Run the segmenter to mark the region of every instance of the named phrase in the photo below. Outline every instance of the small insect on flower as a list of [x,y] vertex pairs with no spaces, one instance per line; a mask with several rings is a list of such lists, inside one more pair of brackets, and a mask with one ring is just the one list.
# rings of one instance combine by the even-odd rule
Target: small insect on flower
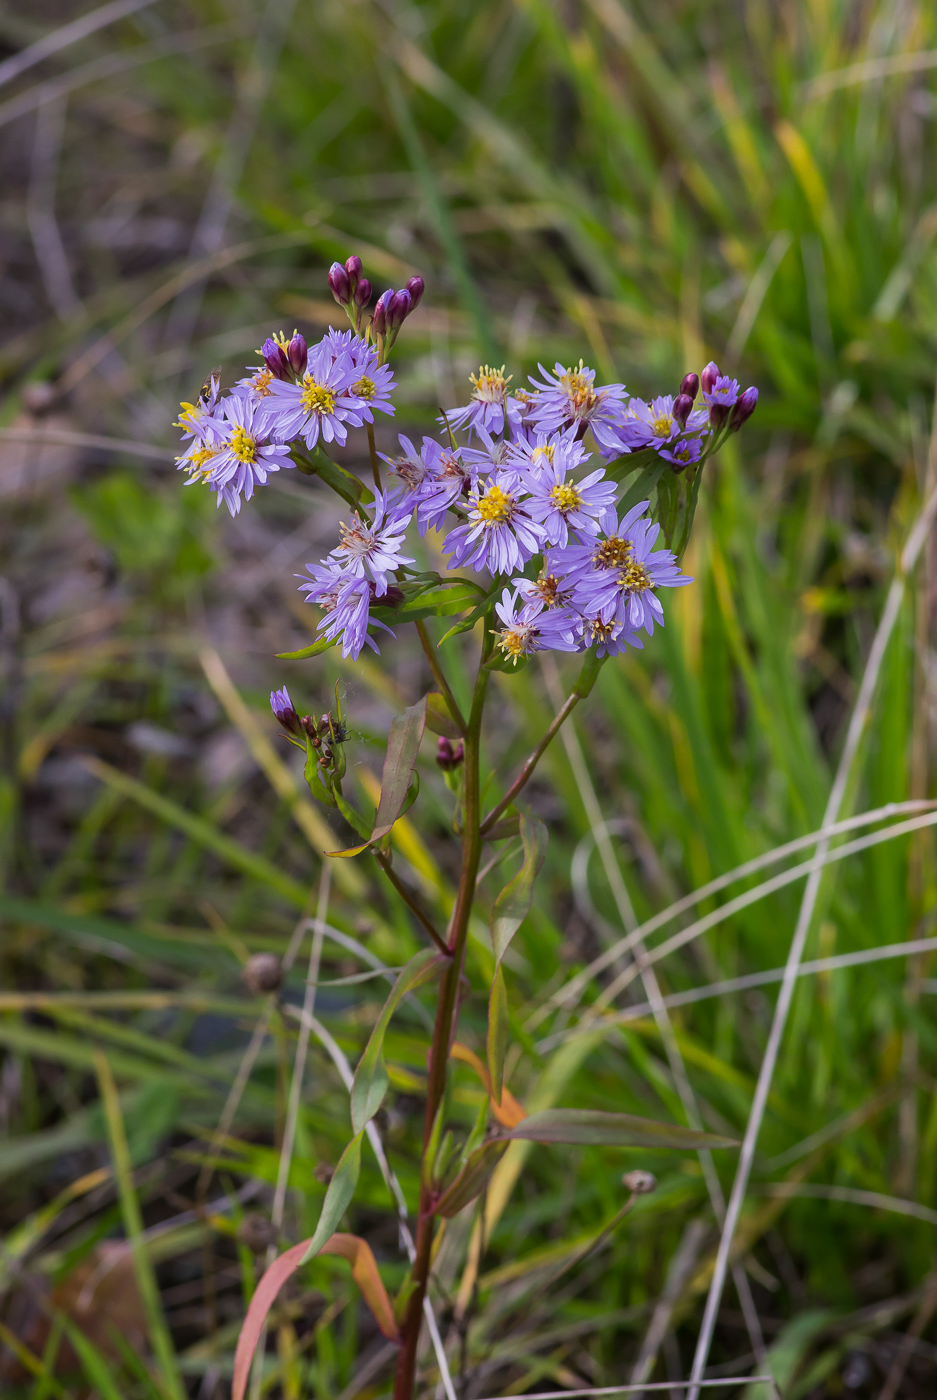
[[447,412],[448,425],[457,430],[467,425],[470,432],[477,433],[480,427],[497,436],[505,432],[509,426],[513,429],[519,427],[521,419],[521,407],[509,392],[509,385],[513,376],[505,374],[505,365],[497,368],[487,365],[480,366],[478,373],[469,375],[473,387],[470,403]]
[[513,473],[498,471],[489,476],[485,482],[476,482],[470,498],[467,523],[452,529],[443,544],[444,552],[452,555],[454,566],[485,569],[494,574],[508,573],[523,566],[542,546],[542,528],[529,517],[521,492],[517,490]]

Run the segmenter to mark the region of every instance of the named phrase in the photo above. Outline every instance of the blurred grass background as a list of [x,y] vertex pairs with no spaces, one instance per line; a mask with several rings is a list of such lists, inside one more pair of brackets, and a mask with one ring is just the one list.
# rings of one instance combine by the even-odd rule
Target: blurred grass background
[[[711,356],[762,390],[757,416],[715,464],[687,562],[698,583],[669,601],[668,626],[644,650],[607,666],[569,745],[557,744],[532,792],[552,839],[535,909],[516,939],[509,989],[521,1052],[509,1067],[515,1094],[679,1119],[683,1110],[652,1018],[544,1050],[538,1011],[561,983],[625,930],[595,846],[595,796],[637,919],[756,855],[816,829],[897,552],[937,472],[933,432],[937,329],[937,14],[924,0],[485,0],[130,3],[28,66],[15,57],[83,15],[78,5],[0,7],[2,406],[0,410],[0,694],[4,749],[0,796],[0,1221],[0,1366],[9,1396],[225,1397],[237,1329],[266,1249],[303,984],[327,834],[276,738],[265,693],[285,681],[303,709],[325,708],[342,681],[365,791],[392,714],[429,680],[411,638],[387,644],[382,661],[277,663],[273,653],[307,644],[315,622],[294,591],[293,571],[331,547],[339,512],[304,481],[274,481],[233,523],[173,473],[174,411],[219,363],[229,384],[270,329],[342,324],[324,281],[329,261],[359,251],[378,290],[422,272],[428,294],[400,340],[398,418],[378,431],[383,451],[461,400],[479,359],[504,360],[520,385],[540,361],[584,359],[640,395],[669,391]],[[932,1395],[936,1370],[937,1054],[930,959],[917,955],[801,979],[766,1117],[739,1249],[770,1361],[785,1397]],[[460,1398],[686,1375],[718,1236],[699,1164],[663,1154],[549,1149],[533,1155],[490,1230],[475,1292],[463,1274],[469,1221],[450,1224],[434,1293]],[[934,559],[929,544],[891,640],[850,800],[854,811],[934,793]],[[340,1260],[305,1269],[273,1318],[262,1393],[348,1400],[386,1393],[389,1361]],[[934,841],[923,831],[840,863],[825,883],[807,957],[824,958],[933,934]],[[674,1010],[675,1031],[707,1126],[743,1133],[775,995],[770,984]],[[419,945],[408,913],[363,862],[333,873],[323,978],[401,964]],[[755,904],[658,966],[665,994],[782,966],[798,910],[797,884]],[[348,1137],[347,1100],[332,1059],[313,1039],[280,1244],[310,1234],[329,1173]],[[426,1017],[403,1010],[389,1041],[394,1097],[381,1123],[393,1167],[414,1204]],[[430,761],[419,808],[398,828],[400,868],[444,909],[454,864],[446,792]],[[556,676],[533,666],[499,690],[488,759],[503,782],[550,714]],[[390,1197],[368,1161],[349,1224],[371,1241],[389,1286],[404,1277]],[[378,1007],[380,982],[320,991],[317,1011],[353,1064]],[[711,1375],[748,1374],[763,1364],[731,1287],[721,1310]],[[620,1207],[623,1169],[652,1168],[660,1185],[581,1269],[575,1254]],[[242,984],[247,957],[294,946],[282,1008]],[[472,940],[465,1038],[481,1046],[490,952]],[[480,1100],[471,1074],[458,1068],[450,1112],[468,1124]],[[225,1135],[212,1138],[249,1047],[257,1057]],[[497,869],[483,882],[482,913],[501,884]],[[735,1154],[716,1154],[726,1192]]]

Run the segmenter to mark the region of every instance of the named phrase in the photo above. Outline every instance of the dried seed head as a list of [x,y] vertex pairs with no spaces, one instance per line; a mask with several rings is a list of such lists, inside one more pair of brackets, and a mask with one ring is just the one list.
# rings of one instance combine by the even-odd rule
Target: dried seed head
[[622,1178],[622,1184],[635,1195],[649,1194],[657,1188],[657,1179],[652,1173],[639,1169],[624,1174]]
[[256,995],[273,992],[280,988],[283,978],[282,960],[274,953],[257,953],[250,958],[242,971],[241,978],[247,990]]

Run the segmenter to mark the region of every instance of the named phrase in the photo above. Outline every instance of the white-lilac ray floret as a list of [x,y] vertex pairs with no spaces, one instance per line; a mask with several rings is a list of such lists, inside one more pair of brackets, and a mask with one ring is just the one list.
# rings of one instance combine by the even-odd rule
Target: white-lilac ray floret
[[242,494],[245,500],[251,500],[256,485],[265,484],[269,474],[293,466],[287,443],[272,438],[271,426],[249,398],[232,395],[222,401],[225,418],[224,424],[216,426],[218,441],[210,461],[202,471],[203,477],[218,495],[218,505],[223,499],[232,515],[239,513]]
[[545,467],[533,466],[521,473],[521,481],[529,494],[524,506],[532,518],[542,526],[544,543],[561,547],[567,544],[570,526],[583,534],[597,534],[599,529],[598,519],[615,503],[616,484],[605,479],[605,468],[597,468],[579,481],[567,480],[567,466],[558,451]]
[[583,430],[585,426],[614,421],[625,394],[625,386],[619,383],[595,387],[595,372],[580,361],[579,366],[565,367],[557,361],[552,375],[540,364],[543,382],[530,378],[530,382],[539,393],[532,410],[533,419],[540,431],[553,432],[570,425]]
[[400,502],[377,492],[375,502],[375,516],[372,522],[355,510],[349,522],[340,524],[341,540],[329,556],[348,576],[373,579],[378,597],[383,596],[389,587],[388,576],[402,566],[414,563],[415,559],[400,553],[412,512],[412,504]]
[[577,646],[572,627],[568,625],[565,616],[550,612],[530,612],[525,605],[518,610],[518,594],[505,587],[500,601],[494,607],[503,626],[496,634],[496,644],[506,657],[516,665],[518,659],[541,650],[575,651]]

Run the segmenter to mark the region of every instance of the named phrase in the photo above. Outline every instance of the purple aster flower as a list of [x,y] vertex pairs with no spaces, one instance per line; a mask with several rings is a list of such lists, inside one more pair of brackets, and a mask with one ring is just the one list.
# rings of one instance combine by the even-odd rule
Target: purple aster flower
[[466,458],[466,448],[450,449],[439,447],[439,457],[435,476],[424,481],[417,510],[418,529],[424,537],[428,528],[439,529],[447,512],[463,505],[468,506],[469,500],[478,482],[478,466]]
[[240,511],[242,493],[245,499],[251,500],[255,485],[266,483],[268,474],[293,466],[288,445],[273,438],[269,422],[251,400],[245,397],[232,395],[222,401],[226,423],[216,426],[217,439],[211,458],[202,469],[203,477],[218,495],[218,506],[223,499],[233,517]]
[[513,376],[505,376],[505,365],[499,369],[486,365],[480,367],[477,375],[470,375],[470,381],[474,386],[469,404],[447,412],[446,417],[451,428],[461,428],[467,425],[470,432],[476,432],[483,427],[487,432],[499,435],[505,432],[507,427],[516,428],[520,425],[522,414],[521,406],[507,388]]
[[515,666],[519,658],[543,650],[577,651],[577,640],[573,634],[573,629],[559,611],[530,613],[526,607],[517,610],[518,596],[505,587],[500,602],[494,607],[504,627],[494,635],[496,644]]
[[659,448],[659,455],[673,464],[675,471],[681,471],[698,461],[701,455],[702,445],[699,436],[679,438],[675,441],[670,441],[667,446]]
[[546,610],[558,609],[563,613],[565,621],[571,624],[575,615],[572,610],[573,594],[573,585],[566,586],[563,580],[554,573],[549,556],[545,553],[543,567],[535,581],[520,577],[512,579],[512,583],[523,602],[525,617],[532,617]]
[[298,737],[303,731],[300,719],[293,705],[286,686],[278,690],[270,693],[270,703],[274,714],[282,727]]
[[457,527],[448,534],[443,546],[444,552],[452,555],[453,566],[487,570],[494,574],[508,573],[523,566],[542,546],[542,528],[530,518],[515,482],[515,474],[497,471],[483,483],[476,481],[470,497],[467,523]]
[[625,565],[631,556],[633,544],[630,534],[650,505],[646,499],[629,510],[619,523],[615,509],[609,509],[600,518],[601,538],[586,538],[551,551],[549,557],[551,570],[575,589],[595,575]]
[[573,425],[580,437],[587,427],[613,421],[625,395],[625,386],[620,384],[595,387],[595,372],[580,361],[578,366],[567,368],[557,362],[552,376],[542,365],[538,366],[544,378],[542,383],[530,377],[530,382],[540,393],[532,410],[532,416],[539,430],[549,432]]
[[[682,587],[693,581],[679,570],[674,553],[665,549],[654,551],[653,547],[660,533],[660,526],[645,517],[629,523],[628,549],[624,557],[594,571],[581,580],[575,594],[584,612],[597,613],[606,624],[616,619],[625,630],[632,631],[642,628],[652,636],[655,624],[664,625],[663,608],[653,589],[661,587]],[[615,538],[620,541],[623,531],[619,530]]]
[[271,397],[266,401],[265,412],[280,439],[290,441],[301,436],[311,450],[322,435],[323,441],[344,444],[347,436],[346,424],[357,427],[361,426],[361,400],[351,395],[351,387],[357,375],[349,355],[342,355],[333,360],[328,343],[321,342],[309,354],[306,371],[300,383],[287,383],[275,379],[270,383]]
[[614,505],[616,489],[614,482],[604,480],[606,469],[599,467],[578,482],[566,480],[566,455],[561,449],[566,444],[560,443],[553,450],[552,459],[546,456],[550,448],[535,448],[533,453],[544,453],[543,457],[521,474],[522,483],[530,495],[524,506],[532,518],[542,526],[544,543],[565,546],[568,541],[570,525],[585,534],[598,534],[597,518]]
[[567,471],[572,471],[588,460],[590,455],[581,442],[576,440],[574,428],[562,434],[556,433],[549,434],[531,429],[508,444],[506,457],[509,464],[518,468],[526,475],[550,470],[555,464]]
[[718,375],[709,390],[704,387],[703,396],[704,402],[710,406],[717,406],[727,408],[734,406],[738,399],[741,391],[739,381],[727,375]]
[[367,422],[373,422],[372,408],[392,415],[396,412],[388,396],[396,386],[390,366],[378,366],[378,355],[376,349],[351,330],[340,332],[331,327],[320,343],[328,349],[334,362],[343,357],[350,363],[353,373],[352,381],[347,391],[348,395],[358,400],[356,411]]
[[595,646],[598,658],[617,655],[623,652],[630,646],[637,649],[643,649],[643,642],[635,632],[626,630],[618,619],[606,621],[599,614],[584,614],[581,621],[580,650],[586,650]]
[[384,596],[388,588],[388,576],[401,566],[416,562],[412,557],[402,555],[400,551],[411,516],[411,506],[389,499],[386,494],[376,493],[374,522],[370,522],[356,511],[352,516],[350,524],[340,523],[341,543],[329,554],[329,560],[335,562],[349,577],[370,579],[374,581],[378,598]]
[[329,559],[318,565],[307,565],[309,577],[299,586],[307,595],[307,600],[320,608],[324,615],[316,627],[331,641],[336,642],[341,638],[343,656],[356,660],[365,644],[380,654],[377,644],[367,631],[370,625],[376,626],[393,635],[390,628],[370,616],[371,601],[375,595],[375,585],[364,577],[352,575]]

